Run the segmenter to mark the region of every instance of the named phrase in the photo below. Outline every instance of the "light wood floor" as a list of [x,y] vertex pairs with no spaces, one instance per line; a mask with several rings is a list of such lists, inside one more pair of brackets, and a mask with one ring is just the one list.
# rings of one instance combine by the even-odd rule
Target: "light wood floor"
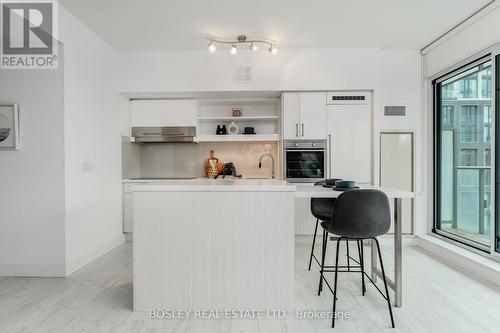
[[[404,249],[404,285],[403,308],[394,308],[396,330],[391,329],[386,304],[373,286],[369,285],[367,295],[361,297],[360,278],[359,274],[341,274],[339,280],[338,311],[350,311],[352,318],[338,322],[336,329],[330,329],[330,319],[306,320],[293,318],[281,320],[168,320],[149,319],[148,314],[132,312],[132,275],[131,244],[124,244],[67,278],[0,278],[0,332],[204,332],[377,332],[381,331],[396,332],[500,332],[500,289],[461,273],[438,261],[419,248],[409,247]],[[316,296],[318,277],[317,265],[309,273],[306,268],[310,246],[306,245],[296,245],[296,301],[298,309],[331,310],[332,294],[326,289],[320,297]],[[388,271],[392,268],[390,249],[386,247],[384,255]],[[329,249],[329,258],[334,259],[333,245]],[[365,250],[365,257],[369,258],[368,246]],[[350,250],[355,253],[354,245]]]

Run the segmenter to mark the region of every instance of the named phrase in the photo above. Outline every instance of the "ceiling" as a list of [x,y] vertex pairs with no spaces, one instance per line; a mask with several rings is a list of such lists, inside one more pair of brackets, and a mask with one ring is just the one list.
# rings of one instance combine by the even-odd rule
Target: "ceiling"
[[276,41],[279,48],[334,48],[341,47],[354,48],[369,47],[399,49],[420,49],[483,6],[491,0],[268,0],[245,1],[241,0],[99,0],[59,0],[64,6],[117,50],[122,51],[198,50],[207,48],[206,33],[228,39],[242,32],[253,38],[268,38]]

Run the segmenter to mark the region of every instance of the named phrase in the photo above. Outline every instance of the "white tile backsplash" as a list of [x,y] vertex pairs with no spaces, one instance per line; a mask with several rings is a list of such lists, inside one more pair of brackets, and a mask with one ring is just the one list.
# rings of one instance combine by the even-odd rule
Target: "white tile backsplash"
[[262,170],[258,168],[259,157],[263,154],[268,153],[272,154],[275,159],[277,176],[280,174],[278,156],[278,143],[226,143],[202,143],[198,144],[190,143],[170,143],[148,144],[140,145],[140,173],[141,177],[200,177],[204,176],[204,162],[209,156],[209,152],[212,148],[221,162],[233,162],[238,172],[245,177],[271,177],[271,159],[267,157],[263,159],[262,166]]

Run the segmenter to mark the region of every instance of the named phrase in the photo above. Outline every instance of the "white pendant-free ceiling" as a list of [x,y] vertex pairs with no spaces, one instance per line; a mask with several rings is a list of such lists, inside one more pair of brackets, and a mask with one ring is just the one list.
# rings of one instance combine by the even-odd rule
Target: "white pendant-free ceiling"
[[351,48],[372,47],[406,49],[419,49],[486,4],[489,0],[283,0],[256,0],[252,1],[234,0],[184,0],[180,1],[166,0],[60,0],[61,4],[69,10],[118,51],[206,50],[207,45],[206,34],[231,39],[237,33],[242,32],[249,36],[264,36],[275,41],[281,49],[296,48],[328,48],[347,47]]

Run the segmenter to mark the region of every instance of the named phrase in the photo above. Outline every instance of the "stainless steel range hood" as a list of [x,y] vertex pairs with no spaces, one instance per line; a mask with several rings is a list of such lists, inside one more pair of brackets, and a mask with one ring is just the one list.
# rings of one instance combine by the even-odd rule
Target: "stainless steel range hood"
[[193,127],[132,127],[132,137],[135,138],[135,142],[140,143],[160,143],[165,142],[176,143],[174,142],[185,143],[194,142],[194,138],[196,135],[196,127],[192,126]]

